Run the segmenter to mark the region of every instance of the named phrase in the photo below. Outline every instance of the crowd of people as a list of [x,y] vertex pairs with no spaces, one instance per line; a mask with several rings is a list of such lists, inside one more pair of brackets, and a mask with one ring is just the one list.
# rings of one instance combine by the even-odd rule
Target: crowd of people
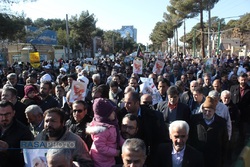
[[[156,60],[155,57],[144,59],[143,74],[133,73],[133,62],[125,62],[117,57],[113,60],[108,58],[99,59],[97,63],[85,62],[81,59],[68,61],[60,60],[58,69],[53,62],[42,62],[40,69],[34,69],[29,63],[16,63],[8,67],[1,67],[0,74],[1,81],[0,98],[0,167],[23,167],[25,163],[23,152],[20,148],[20,141],[73,141],[77,144],[75,149],[49,149],[46,155],[31,166],[38,166],[42,162],[49,167],[61,165],[68,167],[76,166],[87,167],[117,167],[122,166],[127,167],[131,165],[142,167],[163,167],[168,166],[179,167],[183,166],[190,167],[220,167],[232,165],[239,152],[249,138],[250,112],[250,64],[249,57],[241,58],[235,55],[224,55],[213,58],[214,62],[209,64],[202,60],[187,59],[180,57],[165,57],[163,70],[158,75],[152,72]],[[153,83],[161,97],[159,102],[153,104],[154,94],[143,94],[140,86],[142,77],[152,79]],[[96,71],[89,71],[88,68],[84,68],[86,63],[96,66]],[[80,85],[72,86],[75,81]],[[86,87],[80,88],[82,82]]]

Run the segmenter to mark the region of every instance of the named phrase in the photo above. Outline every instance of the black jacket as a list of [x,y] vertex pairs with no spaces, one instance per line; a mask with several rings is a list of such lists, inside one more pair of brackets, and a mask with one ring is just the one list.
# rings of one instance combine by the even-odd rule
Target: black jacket
[[81,123],[77,123],[74,119],[74,118],[69,119],[66,123],[66,126],[69,130],[70,131],[76,134],[82,138],[84,140],[90,150],[90,146],[91,147],[93,141],[92,140],[91,136],[88,134],[86,134],[86,124],[92,121],[92,118],[87,115],[85,115],[85,117],[79,122]]
[[[172,167],[172,153],[173,147],[171,143],[163,143],[158,147],[157,152],[155,155],[154,162],[154,166],[161,167]],[[187,144],[184,153],[182,164],[182,167],[204,167],[204,162],[202,154],[198,151],[192,147],[188,145]]]
[[225,162],[226,154],[226,149],[228,141],[228,137],[226,120],[222,118],[216,114],[214,114],[214,121],[209,125],[207,125],[203,118],[203,114],[202,113],[198,114],[192,115],[191,119],[190,128],[189,138],[190,144],[191,145],[199,151],[203,153],[205,164],[206,167],[222,167]]
[[[140,106],[141,112],[141,116],[138,116],[139,128],[136,136],[144,141],[147,148],[148,159],[145,161],[148,162],[147,165],[148,167],[151,162],[150,158],[151,159],[150,155],[153,155],[156,150],[156,149],[160,143],[168,141],[167,140],[167,132],[164,126],[163,118],[162,114],[158,111],[153,110],[145,106]],[[123,117],[128,113],[124,107],[118,114],[118,118],[120,125]]]
[[22,123],[25,125],[28,125],[28,121],[25,114],[26,105],[25,105],[19,101],[17,101],[14,106],[15,113],[15,117]]
[[56,99],[54,99],[50,94],[46,99],[41,101],[40,106],[43,112],[45,112],[47,109],[55,107],[59,107],[59,105]]
[[249,123],[250,119],[250,91],[250,87],[247,85],[244,91],[244,94],[241,98],[240,91],[240,87],[239,85],[235,85],[230,88],[231,96],[231,100],[232,100],[234,104],[236,104],[240,111],[240,119],[245,122],[248,121]]
[[[177,110],[176,119],[177,120],[183,120],[187,122],[188,124],[189,122],[191,113],[189,108],[186,104],[179,102],[178,103],[176,109]],[[167,101],[163,101],[163,102],[158,103],[157,108],[157,110],[161,112],[162,114],[163,112],[163,115],[164,121],[167,127],[168,130],[168,127],[171,122],[169,121],[168,110],[169,106],[168,108],[168,103]]]
[[[0,151],[0,166],[3,167],[23,167],[24,165],[24,160],[22,151],[20,148],[20,141],[30,141],[34,139],[34,138],[31,132],[28,127],[27,127],[17,120],[13,118],[13,122],[9,128],[5,131],[3,135],[1,135],[0,140],[2,140],[8,143],[9,146],[9,150],[5,151]],[[2,133],[1,131],[0,129],[0,133]]]

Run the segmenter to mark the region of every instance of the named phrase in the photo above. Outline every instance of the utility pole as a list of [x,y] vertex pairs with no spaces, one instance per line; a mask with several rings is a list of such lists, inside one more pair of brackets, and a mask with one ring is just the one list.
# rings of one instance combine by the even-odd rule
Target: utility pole
[[210,4],[210,0],[209,0],[208,5],[208,58],[212,57],[211,56],[211,37],[210,33],[211,25],[211,15]]
[[220,42],[220,30],[221,24],[219,20],[218,27],[218,37],[217,41],[218,39],[217,44],[217,56],[219,54]]
[[202,3],[203,0],[198,1],[200,2],[200,19],[201,33],[201,54],[204,59],[205,57],[204,42],[204,32],[203,17],[203,1]]
[[170,37],[169,46],[170,44],[170,49],[169,54],[170,52],[170,58],[171,56],[171,39]]
[[68,61],[70,58],[70,50],[69,37],[69,32],[68,19],[68,14],[66,14],[66,33],[67,47],[67,53]]
[[176,44],[175,31],[175,27],[173,30],[173,34],[174,46],[174,54],[176,51]]
[[196,31],[194,31],[193,44],[193,57],[196,57]]
[[186,42],[186,30],[185,17],[184,20],[184,44],[183,49],[184,49],[183,53],[186,57],[186,46],[185,48]]
[[176,37],[177,47],[176,51],[177,53],[177,57],[179,57],[179,52],[178,39],[179,41],[178,36],[178,28],[176,26]]
[[114,53],[114,31],[112,34],[112,53]]

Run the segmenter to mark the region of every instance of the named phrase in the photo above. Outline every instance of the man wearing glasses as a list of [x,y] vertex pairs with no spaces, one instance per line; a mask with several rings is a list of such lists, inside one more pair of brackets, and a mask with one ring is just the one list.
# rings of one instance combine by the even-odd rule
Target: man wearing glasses
[[138,130],[138,120],[137,116],[130,113],[129,113],[125,115],[122,120],[121,129],[121,134],[124,139],[127,139],[136,137]]
[[14,107],[12,103],[8,101],[0,101],[0,154],[0,166],[9,167],[20,167],[24,166],[24,161],[22,152],[20,148],[20,141],[31,140],[34,138],[31,132],[28,127],[27,127],[16,119],[14,116],[15,116],[15,112]]
[[91,122],[92,118],[87,114],[88,110],[88,106],[86,102],[81,100],[76,100],[78,101],[74,101],[72,105],[73,111],[71,119],[69,119],[66,123],[66,125],[69,130],[70,131],[76,134],[82,138],[86,143],[88,147],[89,148],[90,148],[92,143],[92,140],[89,134],[88,136],[85,131],[87,122],[88,123]]

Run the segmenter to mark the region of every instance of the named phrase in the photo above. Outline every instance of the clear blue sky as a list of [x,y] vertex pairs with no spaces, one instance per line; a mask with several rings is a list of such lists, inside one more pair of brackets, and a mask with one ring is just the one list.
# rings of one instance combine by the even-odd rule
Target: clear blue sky
[[[166,7],[170,3],[166,0],[37,0],[37,2],[27,3],[22,3],[17,5],[13,5],[12,9],[21,13],[23,11],[26,15],[26,17],[29,17],[33,20],[40,18],[46,18],[44,19],[53,18],[57,18],[64,19],[68,13],[70,19],[71,16],[78,15],[83,11],[88,10],[90,14],[94,14],[97,20],[97,27],[98,27],[104,30],[110,30],[119,29],[123,26],[132,25],[137,29],[137,42],[145,44],[150,43],[149,36],[153,29],[156,23],[163,20],[163,13],[167,12]],[[211,16],[218,16],[222,18],[241,15],[250,12],[250,0],[220,0],[220,2],[216,4],[215,8],[211,12]],[[199,22],[199,17],[195,18],[186,20],[186,27],[188,33],[194,25]],[[179,36],[183,35],[183,27],[181,27],[179,31]],[[207,19],[207,12],[204,12],[204,21],[208,20]],[[226,19],[227,22],[230,19]]]

